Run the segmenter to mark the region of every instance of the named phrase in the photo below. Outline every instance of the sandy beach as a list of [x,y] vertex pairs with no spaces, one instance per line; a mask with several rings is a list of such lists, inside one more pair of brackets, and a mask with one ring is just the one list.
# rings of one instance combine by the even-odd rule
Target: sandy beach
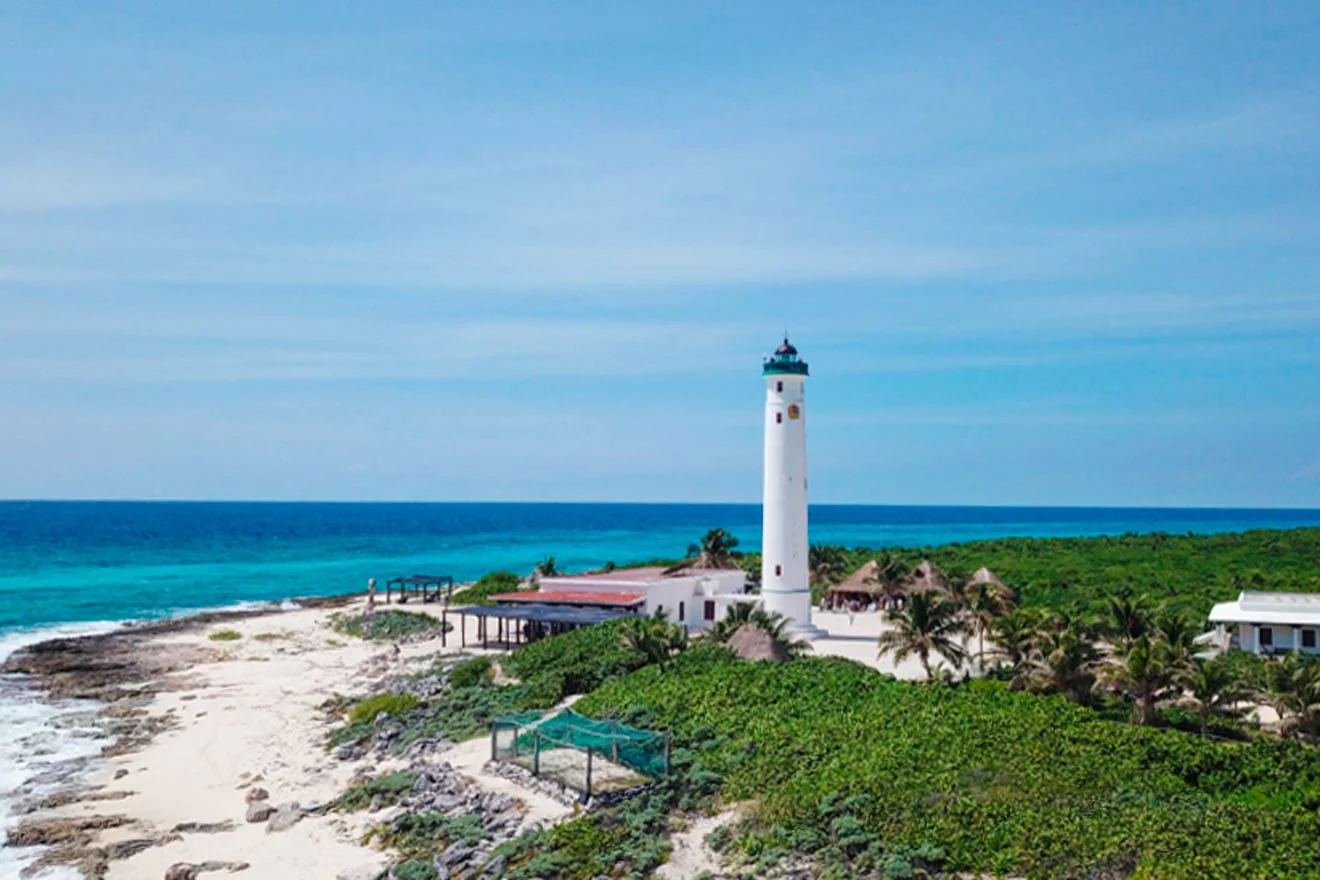
[[[378,818],[369,813],[317,815],[301,811],[301,820],[284,831],[267,831],[267,822],[245,822],[247,792],[258,787],[268,791],[272,807],[294,802],[304,808],[325,803],[342,793],[365,765],[374,773],[394,770],[391,761],[338,760],[324,748],[332,720],[320,706],[335,695],[363,694],[384,677],[429,666],[437,655],[459,653],[453,638],[445,648],[437,638],[394,646],[348,638],[330,628],[331,615],[363,606],[360,600],[347,608],[279,611],[185,628],[180,632],[147,637],[142,646],[160,657],[180,659],[151,681],[119,683],[122,690],[151,692],[144,705],[117,712],[135,716],[131,734],[99,760],[72,802],[30,813],[27,825],[63,829],[47,836],[70,845],[43,850],[46,863],[75,863],[86,875],[118,880],[164,877],[173,865],[214,863],[238,869],[250,880],[288,880],[295,877],[323,878],[387,863],[385,855],[360,845],[362,834]],[[483,739],[437,754],[483,790],[516,796],[527,810],[525,823],[557,820],[573,812],[558,802],[480,771],[489,754]],[[213,642],[209,636],[223,629],[240,633],[237,639]],[[469,620],[469,636],[475,636],[476,620]]]
[[[364,610],[364,598],[333,607],[215,615],[129,638],[130,670],[93,681],[110,717],[116,718],[118,740],[64,796],[24,817],[29,839],[49,844],[37,866],[73,866],[85,876],[121,880],[165,878],[174,865],[203,865],[220,874],[236,869],[254,880],[372,875],[387,865],[387,855],[362,844],[363,833],[381,819],[372,812],[317,814],[306,809],[327,803],[347,789],[357,774],[390,772],[403,766],[401,758],[342,760],[325,749],[326,735],[336,720],[322,707],[330,698],[365,694],[391,676],[427,668],[442,654],[481,653],[480,648],[459,648],[459,632],[451,632],[444,647],[438,637],[396,645],[354,639],[333,630],[331,616]],[[523,825],[559,821],[574,813],[562,803],[481,770],[488,757],[488,743],[481,738],[444,749],[427,760],[447,763],[482,791],[514,797],[526,812]],[[814,654],[847,657],[904,678],[920,678],[923,670],[914,658],[899,664],[877,660],[875,642],[884,625],[879,614],[818,614],[816,620],[831,636],[814,642]],[[264,789],[273,808],[297,803],[298,821],[285,830],[269,831],[266,821],[245,822],[249,791]],[[86,679],[47,675],[44,683],[58,692],[88,687]],[[478,644],[475,618],[467,622],[468,645]],[[439,607],[410,604],[406,609],[439,615]],[[218,642],[210,637],[220,631],[234,631],[239,637]]]

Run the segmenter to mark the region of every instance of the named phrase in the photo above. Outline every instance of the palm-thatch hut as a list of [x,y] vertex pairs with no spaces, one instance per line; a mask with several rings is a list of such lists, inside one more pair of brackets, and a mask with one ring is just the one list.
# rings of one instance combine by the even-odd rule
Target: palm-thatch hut
[[904,584],[906,593],[933,592],[945,595],[952,595],[953,591],[944,575],[928,560],[923,560],[911,573]]
[[983,585],[990,585],[994,587],[1001,599],[1011,604],[1017,604],[1019,600],[1019,595],[1017,591],[1005,584],[1002,580],[986,567],[983,566],[976,571],[969,580],[967,585],[968,591],[975,587]]
[[785,662],[792,658],[785,646],[775,640],[764,628],[751,624],[744,624],[730,637],[726,645],[735,655],[744,660],[766,660],[776,662]]
[[860,602],[866,604],[877,600],[885,590],[880,582],[880,566],[876,560],[870,560],[845,580],[830,587],[829,594],[832,604]]

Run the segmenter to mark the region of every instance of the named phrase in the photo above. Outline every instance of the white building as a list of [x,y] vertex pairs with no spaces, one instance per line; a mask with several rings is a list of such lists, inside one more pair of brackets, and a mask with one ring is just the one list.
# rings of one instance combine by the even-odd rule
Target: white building
[[741,602],[754,602],[756,597],[746,592],[746,575],[739,569],[721,570],[691,569],[667,570],[658,566],[575,575],[560,575],[540,578],[538,591],[532,592],[499,594],[491,598],[502,604],[531,603],[577,607],[611,608],[649,616],[661,608],[669,620],[685,626],[690,633],[702,631],[723,618],[729,605]]
[[1255,653],[1284,653],[1296,650],[1305,653],[1319,653],[1320,635],[1320,594],[1242,591],[1236,601],[1216,604],[1209,615],[1210,622],[1217,625],[1217,644],[1224,650],[1236,648]]
[[799,359],[797,349],[785,338],[783,344],[763,364],[762,372],[767,388],[765,409],[762,562],[761,598],[765,609],[782,615],[790,621],[789,631],[800,636],[825,636],[825,632],[813,625],[809,575],[808,520],[804,385],[808,375],[808,363]]

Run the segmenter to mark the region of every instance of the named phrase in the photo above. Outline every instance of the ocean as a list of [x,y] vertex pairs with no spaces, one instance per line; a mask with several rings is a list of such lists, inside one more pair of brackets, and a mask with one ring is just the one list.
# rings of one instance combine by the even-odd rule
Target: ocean
[[[195,609],[365,590],[366,581],[416,573],[451,575],[461,582],[501,568],[526,575],[544,557],[554,556],[561,571],[658,558],[677,558],[708,529],[722,526],[740,539],[742,549],[759,550],[760,505],[396,503],[0,502],[0,638],[9,643],[46,627],[157,617]],[[812,541],[857,547],[929,545],[1006,536],[1074,536],[1139,532],[1217,532],[1320,524],[1320,510],[1262,510],[972,507],[813,506],[810,513]]]
[[[722,526],[740,539],[742,549],[759,550],[760,506],[643,504],[0,502],[0,661],[22,645],[59,635],[104,631],[126,620],[161,617],[196,610],[364,590],[367,580],[417,573],[449,575],[462,582],[501,568],[524,574],[549,555],[566,571],[658,558],[677,558],[708,529]],[[810,513],[812,541],[857,547],[930,545],[1007,536],[1076,536],[1138,532],[1200,533],[1320,525],[1320,510],[1260,510],[850,506],[813,506]],[[27,681],[0,675],[0,834],[15,822],[15,795],[35,796],[87,761],[102,745],[92,705],[40,701]],[[34,854],[0,847],[0,880],[15,876]]]

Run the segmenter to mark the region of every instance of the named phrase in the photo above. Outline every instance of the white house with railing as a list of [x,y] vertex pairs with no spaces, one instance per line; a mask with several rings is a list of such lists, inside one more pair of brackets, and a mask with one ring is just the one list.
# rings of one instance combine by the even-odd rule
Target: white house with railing
[[1286,653],[1292,651],[1320,654],[1320,594],[1242,591],[1236,601],[1215,604],[1208,619],[1216,627],[1216,641],[1222,651],[1237,648],[1254,653]]

